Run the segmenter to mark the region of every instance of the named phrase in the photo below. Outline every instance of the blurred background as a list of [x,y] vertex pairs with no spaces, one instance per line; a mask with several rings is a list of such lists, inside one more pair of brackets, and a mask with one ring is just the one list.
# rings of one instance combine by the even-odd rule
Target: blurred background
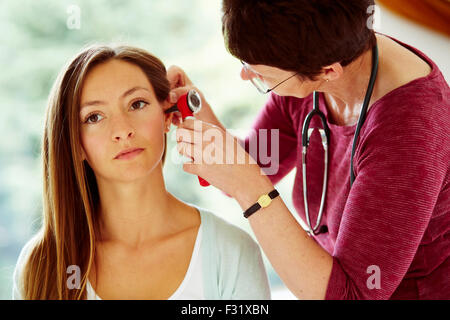
[[[251,125],[256,112],[264,105],[265,97],[259,94],[251,84],[243,81],[239,78],[240,62],[226,52],[223,43],[220,21],[221,0],[136,0],[130,1],[108,0],[78,0],[64,1],[58,0],[24,1],[2,0],[0,4],[0,125],[0,299],[11,299],[12,276],[16,260],[23,245],[39,227],[41,217],[42,177],[40,163],[40,141],[43,130],[44,111],[49,90],[61,67],[86,44],[94,42],[120,42],[144,48],[157,56],[168,66],[174,64],[182,66],[193,81],[203,92],[222,123],[237,135],[243,137]],[[208,209],[254,236],[246,220],[242,218],[240,205],[213,187],[201,188],[196,177],[183,172],[181,165],[169,160],[177,155],[175,147],[175,128],[172,127],[168,143],[168,152],[164,171],[167,189],[180,199]],[[443,24],[444,31],[426,25],[395,9],[381,6],[377,16],[375,29],[417,47],[437,62],[448,82],[450,76],[448,22]],[[285,287],[264,256],[274,299],[294,299],[293,295]],[[297,219],[291,200],[291,189],[295,172],[291,172],[277,187],[282,197]]]

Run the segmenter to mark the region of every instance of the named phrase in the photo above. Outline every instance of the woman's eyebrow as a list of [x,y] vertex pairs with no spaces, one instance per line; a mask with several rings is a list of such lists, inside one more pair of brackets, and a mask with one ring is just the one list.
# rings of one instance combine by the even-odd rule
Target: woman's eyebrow
[[121,98],[125,98],[126,96],[130,95],[136,91],[139,90],[145,90],[149,92],[150,94],[150,90],[146,89],[148,88],[142,87],[137,86],[135,87],[134,87],[128,90],[122,94]]
[[[152,93],[147,88],[143,87],[136,86],[126,91],[122,94],[120,98],[122,99],[138,90],[145,90],[150,93]],[[105,101],[97,100],[92,100],[94,101],[89,101],[85,103],[81,106],[80,110],[84,108],[85,107],[97,105],[103,105],[107,103]]]

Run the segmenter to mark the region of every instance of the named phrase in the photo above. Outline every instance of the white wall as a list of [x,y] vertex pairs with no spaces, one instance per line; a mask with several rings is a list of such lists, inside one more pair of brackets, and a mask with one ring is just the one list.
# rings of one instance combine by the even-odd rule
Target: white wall
[[415,23],[380,6],[380,12],[379,17],[380,19],[379,26],[374,28],[378,31],[387,35],[391,36],[416,48],[423,52],[433,60],[438,66],[446,79],[448,84],[450,77],[450,38],[449,38],[442,34]]

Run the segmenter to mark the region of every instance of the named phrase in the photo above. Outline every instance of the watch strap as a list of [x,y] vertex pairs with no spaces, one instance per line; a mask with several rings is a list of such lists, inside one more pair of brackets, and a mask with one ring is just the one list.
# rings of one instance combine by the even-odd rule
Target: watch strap
[[275,189],[274,190],[270,192],[259,197],[258,201],[250,207],[244,212],[244,218],[248,218],[256,212],[262,208],[264,208],[270,205],[273,199],[279,196],[279,192]]

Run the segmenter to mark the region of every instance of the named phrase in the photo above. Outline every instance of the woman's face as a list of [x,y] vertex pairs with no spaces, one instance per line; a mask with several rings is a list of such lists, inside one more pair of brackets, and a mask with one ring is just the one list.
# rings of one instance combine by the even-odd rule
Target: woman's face
[[[87,160],[97,177],[114,180],[129,181],[143,176],[149,173],[160,163],[164,149],[164,133],[169,130],[165,127],[170,124],[170,117],[163,114],[163,105],[159,103],[154,93],[153,88],[143,71],[137,65],[117,59],[113,59],[93,67],[88,73],[82,88],[79,118],[81,127],[82,158]],[[121,151],[138,148],[139,150],[124,157],[117,157]]]
[[295,76],[291,77],[296,73],[269,66],[261,65],[248,65],[250,70],[246,71],[244,67],[242,67],[240,75],[243,80],[250,80],[251,77],[257,77],[264,81],[268,88],[272,88],[278,86],[273,90],[277,95],[284,96],[292,96],[300,98],[304,98],[308,96],[320,86],[321,81],[302,80]]

